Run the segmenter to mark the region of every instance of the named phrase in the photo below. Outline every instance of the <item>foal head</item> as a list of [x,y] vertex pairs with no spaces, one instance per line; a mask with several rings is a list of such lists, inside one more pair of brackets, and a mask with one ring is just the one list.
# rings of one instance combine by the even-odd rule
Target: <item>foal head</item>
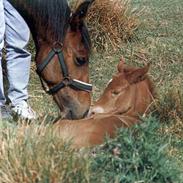
[[143,114],[146,110],[152,101],[153,93],[153,89],[151,81],[148,78],[146,74],[147,74],[149,67],[148,65],[143,68],[138,68],[126,66],[123,61],[121,61],[118,66],[118,72],[109,82],[106,88],[98,101],[97,100],[91,108],[89,114],[92,115],[98,113],[104,113],[123,114],[131,111],[132,112],[136,114]]
[[89,59],[91,44],[87,28],[84,22],[89,7],[94,0],[85,0],[72,14],[68,5],[67,0],[17,0],[11,1],[14,6],[18,9],[30,27],[36,47],[36,59],[37,71],[41,79],[42,83],[44,89],[48,88],[48,93],[52,94],[62,113],[62,117],[72,119],[78,119],[84,117],[88,112],[91,101],[90,90],[91,92],[91,86],[89,83]]

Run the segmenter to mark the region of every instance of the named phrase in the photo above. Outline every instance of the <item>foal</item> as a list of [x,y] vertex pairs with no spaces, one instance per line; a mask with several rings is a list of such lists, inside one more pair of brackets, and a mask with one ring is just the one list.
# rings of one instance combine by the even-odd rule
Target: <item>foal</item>
[[139,121],[139,116],[140,116],[147,112],[149,107],[153,101],[154,96],[154,92],[152,84],[150,80],[146,74],[147,74],[149,67],[148,65],[143,68],[137,68],[126,66],[122,60],[118,66],[118,72],[109,83],[104,92],[98,101],[91,108],[89,114],[91,116],[85,119],[72,121],[68,120],[60,120],[55,124],[56,132],[59,132],[59,136],[60,136],[65,140],[72,139],[73,145],[75,148],[84,147],[100,144],[103,143],[106,135],[110,137],[114,137],[116,132],[117,128],[125,127],[129,127]]

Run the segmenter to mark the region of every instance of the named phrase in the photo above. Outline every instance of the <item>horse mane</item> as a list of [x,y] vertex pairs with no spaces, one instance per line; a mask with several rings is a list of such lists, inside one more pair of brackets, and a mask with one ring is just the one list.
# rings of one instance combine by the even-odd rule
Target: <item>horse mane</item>
[[66,30],[69,24],[69,20],[71,12],[71,11],[66,0],[25,0],[34,12],[34,14],[36,17],[41,23],[45,28],[45,30],[51,30],[52,35],[51,33],[52,39],[54,39],[56,41],[62,41],[63,43],[63,38],[64,38]]
[[[49,33],[49,38],[50,38],[54,41],[63,42],[64,40],[65,34],[70,22],[71,10],[68,4],[67,0],[9,0],[12,4],[21,14],[25,19],[28,22],[26,23],[30,22],[29,26],[31,29],[31,27],[35,28],[35,25],[31,25],[34,24],[39,25],[44,28],[45,32],[45,33]],[[83,26],[80,27],[80,31],[82,36],[82,39],[83,43],[87,49],[90,49],[91,45],[91,43],[88,31],[84,23],[83,22]],[[40,31],[38,30],[30,30],[33,31]]]

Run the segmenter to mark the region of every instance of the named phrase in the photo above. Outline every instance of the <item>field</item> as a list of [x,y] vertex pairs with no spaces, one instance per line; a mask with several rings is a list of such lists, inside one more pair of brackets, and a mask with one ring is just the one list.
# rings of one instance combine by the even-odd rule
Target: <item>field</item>
[[[90,61],[90,75],[91,81],[94,85],[93,100],[99,97],[108,81],[116,71],[116,66],[121,56],[123,56],[128,64],[142,66],[150,62],[151,64],[150,75],[155,84],[158,96],[151,114],[143,123],[129,130],[121,130],[118,137],[114,140],[108,140],[105,145],[91,150],[89,149],[78,152],[70,149],[68,145],[64,144],[58,139],[53,136],[47,127],[43,126],[44,122],[50,123],[57,117],[59,112],[51,97],[47,96],[42,89],[38,78],[35,72],[35,65],[32,66],[29,92],[31,105],[40,117],[38,123],[42,126],[32,125],[30,129],[35,128],[32,133],[29,129],[25,136],[16,132],[17,129],[14,123],[3,123],[0,138],[0,142],[2,146],[0,161],[0,182],[22,182],[56,182],[110,182],[149,183],[153,182],[162,183],[170,182],[183,183],[183,51],[182,47],[183,43],[183,0],[132,0],[132,7],[143,10],[139,19],[140,25],[133,35],[130,40],[124,41],[116,51],[108,49],[101,52],[94,49]],[[118,151],[117,156],[113,151],[116,147]],[[45,129],[40,135],[40,127]],[[29,50],[34,50],[32,43]],[[137,134],[135,139],[133,133]]]

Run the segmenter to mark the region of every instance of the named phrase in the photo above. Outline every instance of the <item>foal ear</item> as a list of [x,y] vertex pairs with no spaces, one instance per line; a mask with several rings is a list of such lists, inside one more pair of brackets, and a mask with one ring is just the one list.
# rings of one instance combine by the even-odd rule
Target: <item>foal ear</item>
[[132,72],[128,74],[126,74],[126,78],[130,84],[135,83],[136,83],[143,80],[144,79],[146,74],[147,74],[148,70],[149,70],[150,64],[148,64],[143,68],[137,69]]
[[117,67],[118,71],[118,72],[123,73],[124,69],[125,61],[124,57],[121,57],[120,61]]
[[71,29],[76,30],[77,30],[78,26],[80,26],[80,25],[86,16],[89,8],[94,1],[95,0],[85,0],[85,1],[81,3],[74,13],[72,15],[70,19],[70,21]]

